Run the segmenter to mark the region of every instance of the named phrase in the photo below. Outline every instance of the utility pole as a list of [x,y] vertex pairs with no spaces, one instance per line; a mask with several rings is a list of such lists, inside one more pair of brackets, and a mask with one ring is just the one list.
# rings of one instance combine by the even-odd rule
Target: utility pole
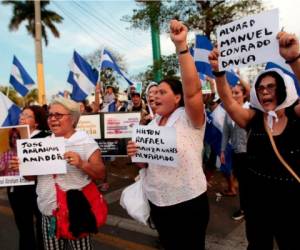
[[147,3],[148,7],[152,9],[151,11],[152,15],[150,17],[151,31],[152,49],[153,57],[154,75],[154,79],[157,83],[158,82],[162,79],[162,72],[161,67],[156,67],[161,64],[160,63],[161,59],[160,40],[160,35],[158,18],[159,14],[160,8],[161,3],[153,2],[149,2],[151,3]]
[[35,44],[36,62],[37,72],[38,92],[38,101],[40,105],[46,104],[45,86],[44,77],[43,63],[42,48],[42,44],[41,23],[41,17],[40,0],[35,0],[34,2],[35,16]]
[[157,83],[158,82],[160,81],[162,77],[162,73],[161,68],[157,68],[157,65],[159,65],[161,59],[160,42],[159,31],[159,27],[157,24],[157,22],[151,22],[151,30],[152,48],[153,57],[154,75],[154,79]]

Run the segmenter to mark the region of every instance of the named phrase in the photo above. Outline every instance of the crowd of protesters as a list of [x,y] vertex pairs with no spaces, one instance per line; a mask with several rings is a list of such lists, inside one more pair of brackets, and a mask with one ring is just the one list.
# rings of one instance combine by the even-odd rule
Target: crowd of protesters
[[[64,249],[68,246],[72,249],[92,249],[90,235],[73,239],[57,239],[53,231],[52,214],[56,207],[56,183],[66,190],[79,190],[93,180],[105,179],[105,167],[100,150],[96,142],[85,133],[75,129],[82,113],[117,112],[141,112],[140,125],[172,127],[176,128],[177,147],[179,158],[177,167],[171,168],[152,163],[136,164],[145,169],[144,191],[150,205],[150,216],[158,233],[161,244],[165,250],[187,249],[204,250],[206,231],[209,219],[209,208],[207,190],[218,153],[209,143],[204,141],[205,131],[210,126],[207,122],[210,113],[218,109],[225,109],[226,113],[222,124],[223,134],[220,151],[220,162],[226,165],[226,145],[231,141],[232,149],[232,169],[222,170],[229,186],[221,193],[225,196],[240,195],[240,207],[232,217],[238,219],[245,218],[248,250],[264,249],[271,250],[275,239],[280,250],[295,250],[299,248],[297,227],[300,223],[300,201],[300,185],[296,178],[300,173],[299,163],[300,159],[299,126],[300,106],[293,79],[277,68],[261,71],[251,86],[242,80],[234,87],[230,87],[223,71],[219,71],[218,64],[219,51],[215,48],[208,56],[216,79],[207,78],[211,87],[211,94],[202,94],[201,83],[194,62],[187,45],[188,28],[179,21],[172,20],[170,24],[170,35],[177,52],[182,82],[174,79],[164,79],[157,83],[151,82],[145,90],[145,99],[142,99],[142,93],[136,91],[134,86],[129,87],[126,95],[117,93],[112,86],[107,86],[103,92],[98,84],[95,90],[95,99],[89,104],[85,101],[76,104],[66,92],[64,97],[55,97],[48,107],[29,106],[23,109],[19,119],[19,125],[29,125],[30,138],[55,137],[64,137],[66,146],[67,175],[44,175],[32,178],[36,184],[32,186],[22,186],[7,189],[10,204],[13,210],[17,227],[19,231],[19,249]],[[277,36],[281,55],[291,67],[296,76],[300,81],[300,57],[299,42],[296,36],[285,32],[280,32]],[[15,150],[5,157],[3,153],[0,163],[1,171],[19,171],[19,162]],[[138,144],[130,140],[127,146],[128,156],[134,156],[138,150]],[[12,132],[11,141],[12,147],[18,135]],[[285,168],[280,157],[286,160],[289,170]],[[273,139],[281,156],[277,154],[271,139]],[[233,181],[235,175],[238,182],[238,192]]]

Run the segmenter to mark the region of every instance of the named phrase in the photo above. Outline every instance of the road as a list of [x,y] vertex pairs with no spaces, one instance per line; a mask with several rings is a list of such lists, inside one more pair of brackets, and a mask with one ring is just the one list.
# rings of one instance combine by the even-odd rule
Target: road
[[[94,249],[109,250],[127,249],[130,250],[148,250],[161,249],[157,236],[156,231],[151,229],[132,220],[120,206],[119,201],[120,196],[123,189],[132,182],[138,171],[125,159],[118,159],[117,161],[108,163],[110,189],[104,193],[106,199],[109,205],[109,214],[107,224],[98,231],[100,232],[93,237]],[[246,249],[246,243],[244,229],[244,222],[239,222],[233,221],[230,217],[238,206],[238,201],[237,197],[222,197],[218,202],[215,193],[225,188],[225,182],[220,173],[216,172],[211,182],[208,191],[210,203],[210,219],[207,234],[206,246],[207,250],[242,250]],[[16,228],[14,224],[13,215],[8,203],[6,195],[6,188],[0,189],[0,250],[17,250],[18,237]]]

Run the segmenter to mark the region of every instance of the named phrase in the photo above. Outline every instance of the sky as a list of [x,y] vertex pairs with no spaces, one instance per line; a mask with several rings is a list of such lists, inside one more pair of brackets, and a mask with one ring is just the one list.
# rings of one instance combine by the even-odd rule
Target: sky
[[[127,0],[119,1],[84,1],[77,0],[73,1],[51,1],[49,8],[64,17],[63,23],[56,25],[61,34],[59,39],[53,37],[50,31],[48,31],[49,43],[47,47],[43,44],[43,54],[46,94],[48,101],[52,95],[64,90],[71,90],[71,85],[66,81],[69,71],[69,64],[71,60],[74,49],[83,56],[91,53],[97,49],[104,46],[118,52],[124,59],[129,78],[132,76],[144,71],[152,62],[151,38],[150,31],[143,31],[135,29],[130,29],[130,24],[120,20],[125,15],[131,15],[137,6],[135,2]],[[0,84],[7,87],[12,66],[13,57],[15,54],[35,81],[36,77],[35,58],[34,42],[32,37],[28,35],[23,23],[17,32],[9,32],[8,26],[12,11],[12,7],[0,5]],[[280,25],[284,30],[295,33],[300,37],[299,14],[300,2],[293,0],[264,0],[263,2],[268,9],[279,8],[280,21]],[[175,52],[175,49],[167,34],[161,34],[161,51],[162,55],[168,55]],[[120,81],[121,89],[127,87],[126,82]],[[189,39],[193,39],[190,34]]]

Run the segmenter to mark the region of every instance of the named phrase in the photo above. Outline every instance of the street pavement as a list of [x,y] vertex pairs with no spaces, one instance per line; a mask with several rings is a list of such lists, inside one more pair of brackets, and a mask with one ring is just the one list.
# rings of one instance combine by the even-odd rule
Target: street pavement
[[[107,223],[104,227],[100,228],[99,233],[93,237],[95,250],[116,250],[120,249],[137,250],[147,250],[162,249],[157,238],[157,232],[131,219],[119,204],[119,200],[122,190],[134,181],[135,176],[138,174],[138,170],[131,164],[127,158],[119,158],[112,162],[105,162],[108,169],[108,180],[110,187],[107,192],[103,192],[109,206],[109,213]],[[225,197],[217,198],[216,193],[226,188],[226,183],[220,172],[216,172],[210,182],[210,186],[208,190],[210,205],[210,219],[207,232],[206,245],[207,250],[242,250],[246,249],[246,243],[244,225],[244,221],[235,221],[231,219],[231,215],[238,207],[238,197]],[[6,189],[2,188],[0,192],[0,250],[17,250],[18,240],[17,231],[14,224],[13,216],[6,197]]]

